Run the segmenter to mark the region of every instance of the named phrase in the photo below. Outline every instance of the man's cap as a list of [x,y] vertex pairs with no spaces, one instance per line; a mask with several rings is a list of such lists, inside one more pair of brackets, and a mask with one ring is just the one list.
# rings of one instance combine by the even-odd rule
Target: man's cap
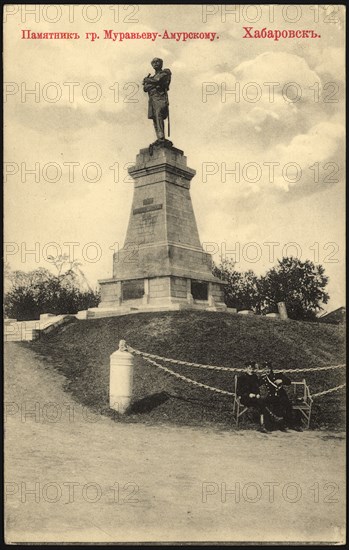
[[272,362],[269,360],[265,361],[262,362],[262,367],[265,368],[272,368]]

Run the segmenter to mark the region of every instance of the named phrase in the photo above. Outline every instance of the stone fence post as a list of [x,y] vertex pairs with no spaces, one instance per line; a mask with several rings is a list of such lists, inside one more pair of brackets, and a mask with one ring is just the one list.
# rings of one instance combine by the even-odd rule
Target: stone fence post
[[110,381],[109,396],[110,408],[111,408],[122,414],[125,413],[130,404],[132,399],[133,381],[133,370],[134,358],[132,354],[128,352],[125,340],[120,340],[119,345],[119,349],[110,356]]
[[281,320],[287,320],[288,318],[288,316],[286,307],[285,302],[281,301],[283,302],[278,302],[277,304],[280,317]]

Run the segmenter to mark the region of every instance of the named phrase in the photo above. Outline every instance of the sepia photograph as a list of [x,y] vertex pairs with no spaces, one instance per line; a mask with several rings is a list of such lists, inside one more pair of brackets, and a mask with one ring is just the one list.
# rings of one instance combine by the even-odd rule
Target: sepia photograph
[[345,72],[345,6],[338,4],[36,4],[3,5],[4,125],[4,527],[6,544],[67,545],[345,545],[346,541]]

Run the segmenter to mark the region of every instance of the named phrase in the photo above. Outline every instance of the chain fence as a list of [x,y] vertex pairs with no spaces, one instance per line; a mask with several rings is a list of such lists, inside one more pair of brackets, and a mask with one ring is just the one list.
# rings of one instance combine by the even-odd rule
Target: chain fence
[[[211,391],[231,396],[235,396],[235,393],[225,390],[213,387],[203,383],[194,380],[178,373],[156,362],[155,359],[168,363],[191,367],[222,371],[235,372],[244,372],[245,368],[236,368],[211,365],[205,365],[197,363],[171,359],[153,354],[145,353],[128,346],[128,350],[135,355],[141,356],[144,360],[178,379],[180,379],[196,386],[204,388]],[[286,372],[290,373],[311,372],[322,371],[334,369],[343,368],[347,365],[341,364],[339,365],[322,366],[312,368],[278,369],[273,372],[277,373]],[[310,395],[313,398],[319,397],[339,390],[347,386],[345,383],[338,386]]]

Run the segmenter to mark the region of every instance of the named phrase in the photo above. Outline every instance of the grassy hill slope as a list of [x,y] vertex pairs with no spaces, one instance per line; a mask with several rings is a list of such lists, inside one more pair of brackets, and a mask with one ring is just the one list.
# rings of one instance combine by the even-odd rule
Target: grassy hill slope
[[[29,347],[45,359],[49,368],[58,369],[67,379],[65,388],[78,402],[87,406],[96,412],[113,416],[117,421],[168,422],[180,424],[205,424],[213,422],[220,427],[226,429],[232,427],[232,398],[214,393],[179,380],[148,364],[141,358],[136,359],[134,378],[135,402],[130,414],[121,418],[108,407],[109,357],[117,348],[119,339],[124,339],[133,347],[142,351],[187,361],[232,367],[241,367],[248,358],[259,362],[267,359],[272,360],[275,368],[317,367],[323,365],[333,365],[345,362],[344,327],[323,324],[290,321],[284,322],[266,318],[197,311],[146,313],[76,322],[63,327],[35,342],[18,344]],[[344,428],[344,390],[316,399],[313,409],[312,428]],[[231,373],[168,365],[172,369],[193,379],[223,389],[233,390],[233,377]],[[336,370],[293,375],[292,380],[300,380],[305,377],[313,393],[339,385],[344,382],[345,368]],[[247,417],[244,421],[245,427],[252,425]]]

